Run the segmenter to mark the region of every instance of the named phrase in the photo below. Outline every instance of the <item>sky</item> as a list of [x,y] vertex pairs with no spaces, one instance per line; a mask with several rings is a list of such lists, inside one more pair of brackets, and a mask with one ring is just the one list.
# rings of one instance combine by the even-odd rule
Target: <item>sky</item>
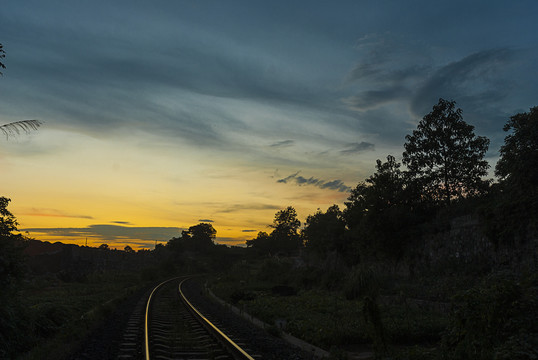
[[200,222],[210,222],[217,231],[217,243],[239,245],[268,229],[277,211],[293,205],[302,223],[307,216],[335,204],[342,206],[352,188],[375,172],[375,160],[391,155],[401,160],[405,138],[441,98],[454,101],[463,111],[464,120],[474,126],[476,134],[492,140],[486,157],[493,167],[506,134],[501,130],[510,116],[538,105],[538,5],[537,1],[384,1],[123,1],[39,1],[3,0],[0,9],[0,41],[6,53],[0,81],[0,124],[35,118],[43,123],[37,131],[0,139],[0,195],[12,199],[8,209],[19,219],[19,229],[40,240],[93,245],[106,243],[113,248],[152,248]]

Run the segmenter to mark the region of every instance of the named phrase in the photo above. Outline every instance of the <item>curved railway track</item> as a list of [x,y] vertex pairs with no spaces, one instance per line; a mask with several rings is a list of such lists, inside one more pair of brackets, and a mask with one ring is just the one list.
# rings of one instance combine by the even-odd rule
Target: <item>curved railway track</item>
[[161,283],[155,287],[151,293],[146,304],[145,325],[145,360],[166,359],[215,359],[254,360],[254,357],[250,355],[199,311],[186,297],[182,289],[183,284],[189,278],[174,278]]

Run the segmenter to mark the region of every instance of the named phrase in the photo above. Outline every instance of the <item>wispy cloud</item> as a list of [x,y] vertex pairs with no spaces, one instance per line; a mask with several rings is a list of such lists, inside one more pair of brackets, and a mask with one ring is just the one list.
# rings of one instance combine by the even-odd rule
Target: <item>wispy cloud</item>
[[350,192],[351,188],[345,185],[342,180],[334,180],[328,181],[315,178],[312,177],[308,178],[299,175],[299,172],[292,174],[287,177],[277,180],[278,183],[294,183],[300,186],[306,185],[310,185],[318,187],[322,189],[326,189],[335,190],[341,192]]
[[272,204],[256,203],[247,203],[245,204],[234,204],[226,206],[216,212],[220,213],[227,213],[238,212],[246,210],[277,210],[281,209],[281,206],[276,205]]
[[289,140],[284,140],[276,142],[270,145],[270,147],[288,147],[293,146],[295,142],[294,140],[291,140],[287,139]]
[[207,219],[198,219],[199,222],[208,223],[213,223],[214,221],[215,220]]
[[500,101],[508,92],[507,79],[503,78],[507,67],[515,61],[517,50],[506,48],[497,48],[478,51],[446,64],[435,64],[428,53],[411,51],[416,44],[386,35],[372,35],[360,39],[357,46],[363,57],[348,74],[346,78],[346,84],[358,87],[357,94],[341,99],[351,109],[363,112],[397,101],[408,101],[411,112],[417,116],[422,116],[431,110],[431,106],[441,97],[461,101],[472,107],[483,102],[484,97],[490,102]]
[[421,116],[428,112],[431,108],[432,104],[436,103],[439,97],[443,97],[465,102],[468,106],[473,107],[482,103],[480,99],[486,96],[489,102],[495,102],[504,98],[509,91],[508,80],[503,78],[503,71],[512,63],[517,51],[505,48],[485,50],[473,53],[459,60],[440,67],[423,79],[422,84],[414,94],[411,103],[411,109],[416,115]]
[[345,149],[340,151],[340,153],[347,155],[351,154],[355,154],[367,151],[374,151],[375,149],[375,145],[371,143],[367,142],[362,142],[358,143],[353,143],[347,144],[346,148]]
[[30,210],[21,214],[22,215],[28,216],[51,217],[72,218],[89,219],[93,219],[93,217],[88,215],[76,214],[68,214],[56,209],[47,209],[35,208],[31,208]]
[[31,236],[36,236],[31,233],[55,236],[60,236],[68,238],[85,237],[91,237],[104,242],[109,241],[114,241],[130,239],[145,241],[159,241],[168,240],[180,233],[182,229],[174,227],[129,227],[117,225],[96,224],[83,228],[31,228],[19,229],[22,231],[28,231]]

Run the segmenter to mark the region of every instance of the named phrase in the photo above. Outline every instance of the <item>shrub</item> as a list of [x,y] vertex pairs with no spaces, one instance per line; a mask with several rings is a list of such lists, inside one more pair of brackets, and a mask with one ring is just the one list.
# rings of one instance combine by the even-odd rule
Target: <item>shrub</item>
[[344,294],[348,300],[351,300],[367,296],[375,298],[378,294],[380,286],[380,280],[373,267],[361,266],[355,266],[348,276],[344,285]]
[[533,344],[538,343],[538,325],[536,321],[538,317],[538,282],[536,277],[525,279],[521,282],[509,275],[502,274],[490,276],[482,284],[460,294],[455,297],[455,310],[451,323],[443,337],[442,344],[445,359],[466,359],[521,358],[521,354],[533,350]]

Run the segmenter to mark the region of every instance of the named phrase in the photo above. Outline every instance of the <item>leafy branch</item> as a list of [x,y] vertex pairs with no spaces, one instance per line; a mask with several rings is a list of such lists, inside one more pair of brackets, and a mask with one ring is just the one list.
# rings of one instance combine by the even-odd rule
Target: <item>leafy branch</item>
[[21,120],[23,121],[18,121],[2,125],[0,125],[0,129],[6,137],[6,140],[9,136],[18,135],[22,132],[28,133],[33,130],[37,130],[37,128],[43,123],[38,120]]

